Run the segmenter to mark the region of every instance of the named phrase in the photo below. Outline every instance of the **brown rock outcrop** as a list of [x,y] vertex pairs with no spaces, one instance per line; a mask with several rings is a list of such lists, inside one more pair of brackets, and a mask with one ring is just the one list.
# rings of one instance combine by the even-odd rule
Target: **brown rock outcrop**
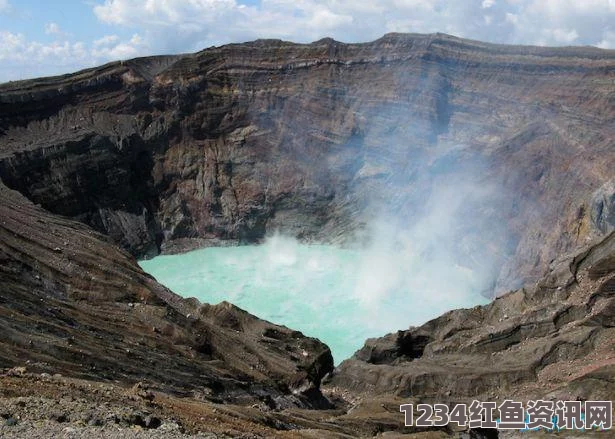
[[[369,44],[344,44],[328,39],[305,45],[268,40],[209,49],[192,55],[135,59],[60,77],[11,83],[0,86],[0,176],[5,183],[48,210],[86,222],[138,257],[154,255],[161,249],[183,249],[191,239],[196,245],[223,240],[255,241],[276,228],[304,239],[339,241],[351,239],[374,215],[374,207],[386,206],[403,224],[413,223],[437,183],[471,180],[472,185],[457,195],[464,200],[460,217],[473,219],[467,224],[455,219],[461,241],[450,245],[467,261],[479,257],[494,264],[490,274],[499,292],[539,278],[557,255],[573,251],[612,228],[612,187],[604,184],[612,178],[615,107],[612,87],[615,52],[590,48],[547,48],[492,45],[443,35],[389,35]],[[490,193],[473,201],[473,187],[494,187]]]
[[547,276],[532,286],[515,291],[498,298],[488,305],[449,312],[421,326],[367,341],[363,348],[337,368],[330,385],[360,393],[381,394],[418,398],[425,401],[451,403],[470,400],[502,400],[506,398],[528,399],[545,398],[563,400],[610,400],[615,393],[615,382],[612,378],[615,365],[615,233],[611,233],[607,238],[575,256],[566,258],[553,267]]
[[[274,406],[326,404],[318,390],[321,378],[333,369],[333,359],[327,346],[298,332],[263,321],[228,303],[213,305],[201,304],[193,299],[182,299],[159,284],[139,268],[134,258],[85,225],[47,212],[0,183],[0,332],[0,368],[26,364],[29,371],[55,373],[97,380],[118,380],[125,383],[143,381],[163,390],[215,400],[249,402],[269,398]],[[304,388],[296,390],[297,377],[301,377]]]
[[[410,401],[456,402],[473,398],[496,400],[503,398],[612,399],[615,358],[615,233],[613,180],[615,125],[615,52],[589,48],[550,48],[498,46],[441,35],[389,35],[369,44],[344,44],[328,39],[305,45],[268,40],[209,49],[192,55],[145,58],[110,64],[70,75],[0,85],[0,341],[0,367],[13,371],[0,379],[0,402],[18,410],[25,406],[13,398],[22,390],[28,393],[27,405],[74,392],[98,403],[108,397],[89,393],[89,382],[107,382],[114,407],[124,405],[124,391],[116,388],[142,381],[148,390],[133,389],[134,410],[159,410],[157,417],[180,411],[186,425],[214,424],[216,434],[259,431],[262,437],[369,437],[383,432],[414,433],[401,425],[398,404]],[[460,206],[451,222],[455,238],[445,244],[470,264],[490,263],[490,286],[502,291],[526,283],[484,307],[452,311],[421,326],[372,340],[334,371],[330,352],[325,345],[290,329],[264,322],[228,303],[209,305],[175,295],[140,270],[134,259],[198,245],[257,241],[276,228],[303,239],[340,242],[361,238],[370,222],[383,211],[404,226],[420,219],[427,202],[443,183],[453,188],[444,202]],[[32,374],[58,372],[91,381],[77,384]],[[424,434],[439,438],[455,432],[445,428]],[[129,412],[123,426],[140,425]]]

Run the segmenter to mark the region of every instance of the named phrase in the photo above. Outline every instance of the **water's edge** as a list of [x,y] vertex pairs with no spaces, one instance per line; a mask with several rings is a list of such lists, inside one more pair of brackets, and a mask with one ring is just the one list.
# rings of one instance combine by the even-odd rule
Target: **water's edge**
[[349,357],[361,347],[366,339],[418,325],[451,309],[473,306],[489,302],[479,292],[480,288],[472,288],[471,276],[461,267],[451,268],[452,277],[447,288],[440,279],[434,278],[412,262],[406,255],[342,248],[330,245],[302,244],[290,238],[276,237],[260,245],[209,247],[178,254],[164,255],[138,262],[142,268],[163,284],[184,297],[195,297],[202,302],[214,304],[226,300],[262,319],[294,329],[321,340],[331,348],[336,364]]

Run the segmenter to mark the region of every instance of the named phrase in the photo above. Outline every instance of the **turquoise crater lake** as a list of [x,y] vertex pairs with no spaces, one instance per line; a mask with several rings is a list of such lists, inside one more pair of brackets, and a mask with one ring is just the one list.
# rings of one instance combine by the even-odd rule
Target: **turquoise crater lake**
[[433,265],[408,249],[346,249],[328,245],[309,245],[299,243],[293,239],[275,236],[261,245],[205,248],[178,255],[164,255],[140,262],[141,267],[163,284],[184,297],[197,297],[200,301],[214,304],[226,300],[263,319],[301,331],[306,335],[319,338],[331,348],[336,364],[349,357],[362,346],[366,339],[420,324],[451,309],[486,303],[486,299],[480,295],[479,279],[474,279],[474,274],[466,268],[450,264],[445,271],[436,272]]

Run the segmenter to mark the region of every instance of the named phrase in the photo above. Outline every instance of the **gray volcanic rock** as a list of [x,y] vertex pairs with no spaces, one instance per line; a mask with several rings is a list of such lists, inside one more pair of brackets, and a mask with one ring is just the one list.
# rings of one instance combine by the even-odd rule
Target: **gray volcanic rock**
[[612,375],[615,362],[615,232],[575,257],[569,257],[553,267],[549,274],[533,286],[515,291],[498,298],[488,305],[451,311],[421,326],[367,341],[364,347],[338,367],[329,385],[361,393],[393,395],[400,397],[413,397],[432,402],[449,403],[465,400],[502,400],[506,398],[521,400],[541,398],[568,400],[610,400],[615,393],[615,382]]
[[610,210],[600,209],[595,193],[610,177],[615,163],[613,148],[615,110],[612,82],[615,52],[590,48],[550,48],[499,46],[445,36],[390,34],[369,44],[345,44],[326,39],[305,46],[270,39],[209,49],[192,55],[145,58],[110,64],[70,75],[0,85],[0,179],[49,211],[87,223],[138,257],[152,256],[162,249],[175,251],[221,240],[255,242],[276,229],[303,239],[342,242],[364,235],[363,229],[382,216],[408,226],[419,220],[429,199],[443,183],[457,182],[457,191],[441,204],[457,203],[459,212],[441,212],[451,217],[453,236],[463,237],[448,244],[461,260],[476,267],[491,264],[489,282],[500,292],[541,277],[554,257],[576,250],[607,230]]
[[[222,437],[368,437],[381,434],[444,437],[458,433],[447,427],[424,432],[402,426],[398,404],[417,401],[453,403],[475,398],[612,399],[615,358],[615,244],[612,172],[615,167],[614,51],[585,48],[551,48],[498,46],[441,35],[389,35],[368,44],[344,44],[328,39],[305,45],[268,40],[208,49],[192,55],[145,58],[109,64],[70,75],[0,85],[0,365],[0,402],[5,423],[0,433],[33,435],[41,418],[53,433],[70,417],[48,412],[51,401],[61,399],[63,408],[75,407],[81,434],[90,433],[81,423],[90,415],[119,413],[122,427],[149,425],[139,412],[176,426],[175,415],[192,431],[211,431]],[[468,268],[489,267],[487,287],[501,291],[526,283],[485,306],[452,311],[423,325],[367,341],[364,347],[334,370],[330,351],[324,344],[290,329],[264,322],[228,303],[209,305],[175,295],[142,271],[134,259],[203,245],[257,241],[276,229],[306,240],[345,242],[372,238],[368,227],[380,221],[404,228],[419,223],[445,223],[448,234],[434,227],[434,241],[420,256],[424,259],[446,247]],[[28,406],[42,407],[40,416],[17,413]],[[92,383],[102,382],[109,387],[92,392]],[[71,378],[49,377],[59,371]]]
[[606,183],[595,192],[591,207],[591,218],[596,227],[603,233],[607,233],[615,229],[615,181],[612,180]]
[[[182,299],[159,284],[140,269],[133,257],[84,224],[49,213],[0,183],[0,329],[3,335],[0,341],[0,368],[26,365],[29,371],[53,373],[98,380],[118,380],[125,383],[144,381],[159,389],[223,401],[257,402],[267,396],[274,405],[323,406],[323,400],[318,390],[321,378],[333,369],[333,359],[327,346],[298,332],[263,321],[226,302],[216,305],[201,304],[195,299]],[[304,389],[294,389],[298,379],[304,383]]]

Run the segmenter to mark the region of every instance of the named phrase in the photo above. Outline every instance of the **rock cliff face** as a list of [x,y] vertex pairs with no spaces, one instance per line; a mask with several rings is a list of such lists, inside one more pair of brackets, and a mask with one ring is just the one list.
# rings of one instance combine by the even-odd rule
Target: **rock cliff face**
[[[398,404],[413,401],[446,402],[503,398],[610,399],[614,393],[615,157],[615,52],[588,48],[545,48],[497,46],[440,35],[394,35],[367,44],[344,44],[325,39],[306,46],[269,40],[209,49],[194,55],[146,58],[115,63],[71,75],[0,85],[0,354],[0,368],[27,365],[0,377],[0,416],[23,420],[23,437],[39,408],[52,401],[82,417],[76,423],[120,409],[118,422],[150,427],[161,422],[120,411],[132,406],[178,421],[188,432],[209,431],[220,437],[339,437],[372,436],[384,431],[415,432],[402,426]],[[455,189],[444,198],[444,205],[459,205],[452,221],[457,240],[446,243],[462,258],[493,262],[493,282],[500,291],[524,282],[527,286],[504,295],[485,307],[453,311],[423,325],[372,340],[334,371],[328,347],[295,331],[264,322],[227,303],[213,306],[178,297],[141,271],[134,258],[227,241],[254,242],[277,228],[303,239],[343,242],[362,238],[371,221],[380,216],[406,225],[422,218],[421,210],[444,183]],[[445,437],[456,432],[445,427],[421,437]],[[144,381],[127,398],[123,386]],[[84,381],[37,375],[58,372]],[[52,417],[52,430],[69,418]],[[92,391],[92,382],[103,382],[105,391]]]
[[318,391],[321,378],[333,369],[333,359],[327,346],[298,332],[264,322],[226,302],[213,306],[181,298],[160,285],[142,271],[131,256],[85,225],[50,213],[34,205],[20,194],[0,184],[0,227],[2,239],[0,243],[0,327],[3,336],[0,342],[0,368],[27,364],[31,371],[54,373],[97,380],[145,381],[169,392],[198,395],[223,401],[258,402],[266,397],[274,405],[319,406],[324,403]]
[[590,48],[534,48],[490,45],[441,35],[390,35],[368,44],[343,44],[326,38],[307,46],[269,40],[209,49],[193,55],[130,60],[60,77],[0,85],[0,176],[4,182],[47,210],[87,223],[138,257],[226,240],[255,241],[276,228],[304,239],[339,241],[353,239],[383,205],[405,224],[414,222],[425,199],[440,182],[471,180],[473,185],[458,194],[465,200],[476,186],[496,188],[479,201],[464,200],[461,216],[472,220],[455,230],[464,242],[450,244],[463,255],[479,255],[494,262],[493,278],[499,292],[539,278],[557,255],[582,247],[588,240],[613,230],[613,186],[614,52]]
[[425,401],[451,403],[476,399],[487,401],[515,398],[521,400],[540,398],[563,400],[610,400],[615,393],[615,384],[612,379],[615,369],[615,233],[611,233],[605,240],[553,265],[548,275],[531,287],[521,289],[498,298],[489,305],[449,312],[417,328],[411,328],[377,339],[371,339],[351,358],[340,365],[332,381],[333,385],[373,394],[391,394],[407,398],[419,395]]

